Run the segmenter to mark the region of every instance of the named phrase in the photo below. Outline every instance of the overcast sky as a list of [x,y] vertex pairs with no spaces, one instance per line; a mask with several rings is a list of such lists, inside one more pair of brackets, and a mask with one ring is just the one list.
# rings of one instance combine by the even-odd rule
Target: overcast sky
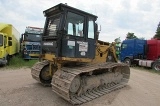
[[93,14],[98,16],[98,20],[97,21],[100,26],[101,24],[100,40],[102,40],[110,42],[114,41],[114,39],[120,37],[122,41],[123,40],[125,39],[127,32],[131,32],[135,33],[136,36],[141,37],[145,37],[145,39],[149,39],[152,38],[156,31],[156,29],[160,20],[160,0],[0,0],[0,22],[13,24],[15,27],[20,33],[24,33],[26,26],[44,27],[45,18],[43,14],[43,11],[60,3],[67,3],[68,5],[82,10]]

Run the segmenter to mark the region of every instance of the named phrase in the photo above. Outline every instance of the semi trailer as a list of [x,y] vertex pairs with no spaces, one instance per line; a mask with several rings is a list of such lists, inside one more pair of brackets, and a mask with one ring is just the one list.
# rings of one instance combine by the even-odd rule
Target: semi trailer
[[155,70],[160,71],[160,40],[156,39],[147,40],[135,39],[127,39],[129,40],[125,40],[122,42],[121,49],[120,58],[121,62],[124,62],[128,64],[129,66],[134,65],[139,66],[150,67],[154,69]]

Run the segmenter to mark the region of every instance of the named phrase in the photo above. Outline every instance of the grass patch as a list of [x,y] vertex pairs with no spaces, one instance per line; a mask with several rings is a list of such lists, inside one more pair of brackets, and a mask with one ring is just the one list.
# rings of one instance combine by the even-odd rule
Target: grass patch
[[11,58],[8,66],[6,67],[9,68],[16,68],[27,67],[31,68],[37,61],[38,63],[38,60],[24,60],[21,55],[16,55],[18,56],[15,56]]
[[159,74],[160,76],[160,71],[157,71],[150,68],[144,67],[140,67],[136,66],[138,67],[133,67],[131,68],[137,69],[143,71],[151,72],[152,73]]

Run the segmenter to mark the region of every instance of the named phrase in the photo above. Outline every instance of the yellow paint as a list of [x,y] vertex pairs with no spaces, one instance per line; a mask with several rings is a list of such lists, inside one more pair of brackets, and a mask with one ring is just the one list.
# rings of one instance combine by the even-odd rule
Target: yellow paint
[[29,54],[29,56],[34,56],[39,57],[40,54]]
[[100,41],[97,42],[96,54],[94,59],[84,58],[77,58],[61,57],[57,58],[55,55],[51,54],[46,54],[42,55],[42,59],[44,59],[50,61],[50,74],[53,74],[51,70],[57,71],[53,69],[52,70],[52,66],[53,64],[57,66],[58,70],[59,69],[63,66],[63,63],[72,62],[83,62],[92,64],[93,63],[100,63],[105,62],[107,61],[107,57],[109,52],[110,51],[112,55],[112,57],[115,61],[116,63],[117,61],[116,55],[115,52],[116,54],[115,49],[115,44],[113,43],[110,44],[106,42]]
[[46,60],[52,61],[56,61],[55,60],[59,63],[70,61],[71,62],[91,62],[92,60],[93,59],[85,58],[76,58],[64,57],[56,58],[55,55],[51,54],[45,54],[45,56],[44,54],[42,58]]
[[53,61],[54,61],[55,57],[55,55],[53,54],[45,54],[41,56],[43,57],[42,58],[46,60]]
[[112,56],[112,57],[115,61],[116,62],[117,62],[117,58],[115,52],[116,54],[115,49],[115,44],[113,43],[110,44],[106,42],[100,41],[98,41],[97,44],[96,52],[95,59],[91,62],[93,63],[97,63],[106,62],[108,58],[107,58],[109,51],[111,52]]
[[50,62],[49,67],[49,75],[52,76],[53,75],[52,70],[51,64],[52,65]]
[[96,54],[94,59],[84,58],[76,58],[64,57],[56,58],[54,54],[44,54],[42,58],[46,60],[52,61],[56,61],[55,60],[59,62],[59,63],[62,62],[68,62],[66,61],[75,62],[95,62],[93,63],[99,62],[97,63],[102,62],[106,62],[106,58],[108,55],[108,51],[111,51],[113,57],[117,62],[116,53],[115,55],[115,50],[114,45],[115,47],[114,43],[110,44],[106,43],[101,41],[101,44],[97,43]]
[[[19,47],[20,49],[19,44],[19,37],[20,35],[18,31],[10,24],[8,24],[0,23],[0,35],[4,36],[3,37],[3,46],[0,46],[0,59],[4,58],[8,55],[10,55],[10,56],[15,54],[19,52]],[[10,47],[8,42],[12,42],[12,47],[11,45]],[[9,37],[13,39],[11,39],[9,41]]]
[[0,46],[0,58],[3,58],[6,50],[5,51],[4,46]]
[[64,61],[77,62],[92,62],[92,59],[86,58],[76,58],[64,57],[60,57],[62,58],[57,58],[58,61]]

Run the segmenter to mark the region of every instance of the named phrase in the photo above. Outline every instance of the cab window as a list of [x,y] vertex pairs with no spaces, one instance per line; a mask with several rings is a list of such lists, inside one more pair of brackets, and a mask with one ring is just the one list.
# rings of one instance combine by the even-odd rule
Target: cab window
[[66,29],[68,35],[70,35],[82,37],[84,36],[84,29],[83,31],[84,27],[84,16],[81,16],[81,15],[70,12],[68,12],[67,17],[66,23],[65,28],[66,26],[65,30]]
[[5,35],[4,37],[4,45],[6,48],[7,44],[7,39]]
[[89,19],[88,24],[88,38],[90,38],[94,39],[94,21],[91,19]]
[[45,36],[57,36],[57,33],[56,35],[60,22],[60,14],[53,16],[48,19],[47,24],[47,31],[45,32]]

